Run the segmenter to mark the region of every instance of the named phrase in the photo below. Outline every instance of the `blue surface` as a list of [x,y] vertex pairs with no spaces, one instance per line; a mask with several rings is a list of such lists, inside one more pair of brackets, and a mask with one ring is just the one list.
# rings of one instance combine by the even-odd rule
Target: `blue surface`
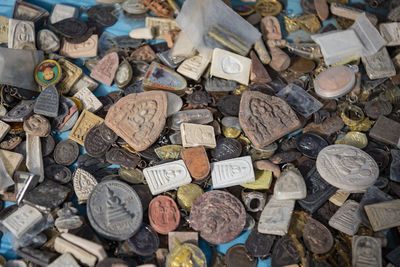
[[[119,18],[117,23],[111,27],[106,28],[106,31],[117,36],[122,35],[127,35],[132,29],[137,28],[144,27],[144,21],[133,21],[124,17],[121,10]],[[53,5],[57,3],[65,4],[78,7],[89,7],[96,4],[95,0],[26,0],[26,1],[37,5],[51,12]],[[6,257],[6,259],[13,259],[19,256],[13,251],[11,246],[13,237],[10,233],[4,233],[0,245],[0,254]],[[224,254],[229,248],[235,244],[243,244],[250,233],[250,231],[246,231],[233,241],[226,244],[216,246],[218,251]],[[11,17],[15,0],[0,0],[0,15]],[[308,37],[304,32],[300,31],[293,33],[288,36],[284,29],[283,17],[280,15],[278,16],[281,21],[281,25],[284,36],[290,41],[297,40],[306,40]],[[301,14],[300,0],[287,0],[287,15],[297,14]],[[93,93],[97,96],[102,96],[108,94],[109,92],[119,90],[116,86],[107,86],[101,83],[98,89]],[[206,254],[209,260],[211,255],[207,243],[201,240],[199,245]],[[56,140],[68,139],[69,131],[61,134],[55,134]],[[270,266],[270,259],[262,261],[259,261],[258,266],[263,267]],[[81,67],[86,74],[89,74],[88,70],[84,66],[83,68],[80,60],[75,60],[74,63]],[[237,0],[232,1],[233,5],[251,5],[253,4],[243,3]],[[327,20],[322,25],[326,25],[334,20]],[[80,206],[80,211],[85,210],[84,206]],[[5,207],[10,205],[13,203],[6,203]],[[87,15],[81,15],[84,20]],[[363,2],[358,0],[350,2]],[[84,152],[81,146],[81,153]]]

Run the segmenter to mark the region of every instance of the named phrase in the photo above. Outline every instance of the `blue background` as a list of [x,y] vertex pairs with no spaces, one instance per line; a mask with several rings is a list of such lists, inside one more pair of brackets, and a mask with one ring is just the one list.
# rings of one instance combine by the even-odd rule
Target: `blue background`
[[[122,35],[128,35],[131,30],[137,28],[144,27],[145,25],[144,21],[135,21],[125,18],[120,9],[120,14],[118,22],[111,27],[105,28],[106,31],[117,36]],[[32,3],[46,9],[50,12],[55,4],[58,3],[79,7],[89,7],[96,4],[95,0],[27,0],[26,2]],[[19,256],[13,251],[11,246],[13,238],[12,234],[8,233],[4,233],[0,245],[0,254],[6,257],[6,259],[13,259]],[[287,40],[292,41],[306,40],[310,37],[302,31],[295,32],[289,35],[285,32],[282,15],[277,16],[280,20],[283,33]],[[246,231],[233,241],[229,243],[217,246],[218,251],[224,254],[229,248],[235,244],[243,244],[250,233],[250,231]],[[0,15],[11,17],[15,0],[0,0]],[[300,0],[287,0],[286,14],[289,16],[293,14],[301,14]],[[115,85],[111,86],[100,84],[96,91],[93,93],[97,96],[102,96],[108,94],[109,92],[119,90]],[[200,240],[199,245],[210,259],[210,253],[207,244],[204,240]],[[57,140],[68,139],[69,131],[55,136]],[[259,261],[258,266],[270,266],[270,259],[262,261]],[[80,60],[75,60],[74,63],[81,67],[86,74],[89,74],[88,70],[84,66],[83,68]],[[237,0],[233,0],[231,5],[252,5],[252,3],[243,3]],[[329,19],[322,24],[326,25],[330,23],[336,24],[335,20]],[[85,19],[87,15],[81,14],[81,18]],[[356,0],[357,1],[349,1],[353,3],[364,1]],[[5,203],[6,207],[14,203]],[[82,206],[80,210],[85,210]],[[84,152],[81,146],[81,152]]]

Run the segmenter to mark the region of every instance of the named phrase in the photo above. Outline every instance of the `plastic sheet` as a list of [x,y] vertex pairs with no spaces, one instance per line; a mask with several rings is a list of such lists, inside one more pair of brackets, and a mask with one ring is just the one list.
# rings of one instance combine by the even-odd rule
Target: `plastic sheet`
[[[224,40],[239,46],[244,45],[241,55],[246,55],[254,43],[261,37],[261,33],[254,27],[220,0],[186,0],[176,20],[183,31],[187,34],[201,54],[210,55],[214,48],[222,48],[216,43],[206,39],[211,36],[214,39],[209,33],[211,32]],[[229,49],[227,46],[223,49]],[[234,38],[235,34],[238,38]],[[239,51],[232,51],[237,53]]]

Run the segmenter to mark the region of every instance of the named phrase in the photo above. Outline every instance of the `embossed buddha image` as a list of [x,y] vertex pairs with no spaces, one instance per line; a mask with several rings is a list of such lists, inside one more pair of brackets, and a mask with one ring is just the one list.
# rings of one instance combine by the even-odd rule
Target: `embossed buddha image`
[[153,220],[157,222],[159,224],[168,225],[173,224],[179,219],[175,216],[177,212],[174,206],[168,201],[156,201],[155,204],[155,209],[153,213],[152,211],[152,216]]

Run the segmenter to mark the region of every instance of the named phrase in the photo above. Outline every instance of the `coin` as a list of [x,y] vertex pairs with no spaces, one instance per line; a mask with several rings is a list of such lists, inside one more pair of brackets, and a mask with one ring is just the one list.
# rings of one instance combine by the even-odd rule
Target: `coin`
[[238,96],[234,95],[229,95],[221,98],[217,103],[217,107],[220,112],[225,116],[233,116],[237,117],[239,113],[240,99],[242,99]]
[[128,243],[131,250],[137,254],[141,256],[147,256],[151,255],[158,249],[159,245],[159,239],[157,233],[148,225],[143,223],[137,233],[127,240],[127,244]]
[[318,221],[308,216],[307,222],[303,230],[303,239],[305,244],[307,248],[314,253],[319,254],[323,254],[328,252],[332,247],[334,242],[331,232],[322,224]]
[[148,210],[150,224],[154,229],[156,231],[161,234],[167,234],[172,231],[176,229],[179,225],[180,221],[180,213],[177,205],[173,199],[167,196],[157,196],[150,202]]
[[213,190],[205,193],[194,202],[191,209],[190,218],[190,226],[195,230],[200,232],[200,236],[207,241],[214,244],[220,244],[229,242],[236,238],[241,232],[246,222],[246,212],[244,206],[236,197],[229,193],[218,190]]
[[87,154],[93,157],[100,157],[106,154],[106,153],[109,149],[111,147],[111,143],[107,142],[102,138],[101,134],[101,130],[99,125],[96,125],[90,129],[86,135],[84,142],[84,147],[86,151]]
[[87,202],[87,213],[90,224],[95,230],[97,232],[106,238],[113,240],[125,240],[133,236],[139,230],[142,223],[143,215],[143,208],[139,197],[135,191],[129,186],[121,181],[109,180],[100,183],[95,186],[89,196]]
[[315,134],[309,133],[299,135],[296,139],[296,145],[298,150],[304,155],[313,159],[316,159],[319,153],[324,147],[328,146],[328,142],[323,138]]
[[47,166],[46,166],[44,170],[45,176],[46,178],[51,179],[62,184],[65,184],[71,181],[72,177],[72,174],[70,170],[66,167],[62,165],[54,164],[53,165]]
[[279,1],[275,0],[259,0],[254,6],[255,11],[265,17],[266,16],[274,16],[278,15],[281,11],[282,9],[282,5]]
[[53,157],[57,164],[68,166],[74,163],[77,159],[79,155],[79,149],[78,144],[73,141],[69,140],[63,140],[57,144],[55,148]]
[[217,145],[214,151],[215,151],[214,158],[215,159],[219,161],[224,160],[235,158],[240,156],[242,152],[242,146],[240,142],[235,139],[229,138],[223,138],[218,140]]
[[269,256],[276,237],[275,235],[261,234],[263,233],[258,232],[257,227],[255,227],[250,234],[246,240],[245,245],[245,247],[249,254],[253,257],[259,257],[263,259],[265,259]]
[[122,167],[129,169],[134,169],[138,164],[140,160],[141,159],[137,156],[133,154],[126,151],[125,149],[113,147],[108,152],[107,150],[106,157],[107,161],[112,164],[119,165]]
[[337,144],[335,145],[328,146],[321,150],[317,157],[316,166],[322,178],[329,183],[341,189],[349,191],[354,190],[363,190],[374,184],[379,175],[379,169],[377,164],[373,158],[368,154],[360,149],[350,146]]
[[253,258],[248,256],[245,246],[242,244],[238,244],[233,246],[228,249],[225,256],[226,260],[227,263],[229,267],[236,267],[249,266],[249,267],[253,266],[257,266],[258,261],[257,258]]

